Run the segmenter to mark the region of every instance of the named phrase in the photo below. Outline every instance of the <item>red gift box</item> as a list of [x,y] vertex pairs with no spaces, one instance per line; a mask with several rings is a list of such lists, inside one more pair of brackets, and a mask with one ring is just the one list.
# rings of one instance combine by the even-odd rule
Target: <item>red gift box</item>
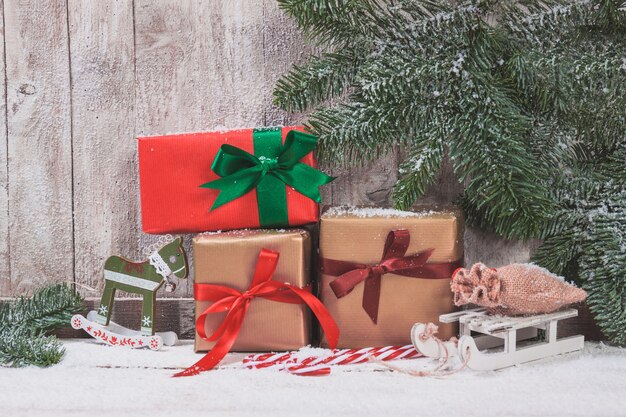
[[[230,131],[184,134],[138,138],[139,168],[143,231],[151,234],[172,233],[186,233],[207,231],[266,227],[260,221],[256,188],[237,198],[212,210],[211,209],[220,192],[216,189],[201,188],[200,186],[220,178],[212,169],[212,164],[222,145],[230,145],[254,155],[257,133],[268,130],[242,129]],[[271,224],[272,227],[301,225],[318,221],[319,215],[318,203],[289,186],[285,186],[288,223],[282,224]],[[312,151],[299,160],[310,167],[317,167]],[[290,130],[302,132],[303,127],[281,127],[283,145]]]

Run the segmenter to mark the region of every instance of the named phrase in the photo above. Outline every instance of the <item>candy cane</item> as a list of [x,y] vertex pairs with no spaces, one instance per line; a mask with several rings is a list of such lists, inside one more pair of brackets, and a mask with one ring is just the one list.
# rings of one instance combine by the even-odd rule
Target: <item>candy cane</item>
[[296,352],[278,353],[270,353],[249,355],[243,359],[243,363],[249,368],[266,368],[281,365],[281,369],[297,375],[305,375],[309,376],[318,375],[325,375],[330,374],[330,365],[340,365],[364,363],[374,358],[380,361],[387,361],[399,359],[409,359],[423,356],[411,345],[405,346],[391,346],[371,348],[334,350],[331,355],[324,357],[316,356],[312,356],[300,359],[293,354]]

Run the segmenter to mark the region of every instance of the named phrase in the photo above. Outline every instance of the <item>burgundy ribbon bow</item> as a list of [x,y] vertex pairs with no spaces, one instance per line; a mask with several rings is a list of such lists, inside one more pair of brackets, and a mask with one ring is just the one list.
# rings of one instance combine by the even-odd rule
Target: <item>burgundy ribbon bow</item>
[[461,264],[460,260],[452,262],[431,264],[425,264],[435,249],[429,249],[415,255],[405,256],[410,242],[410,235],[408,230],[404,229],[390,231],[387,236],[381,260],[378,264],[370,265],[345,261],[321,258],[321,269],[323,273],[339,277],[329,284],[337,298],[343,297],[351,292],[355,286],[364,281],[364,287],[362,303],[363,308],[374,323],[377,323],[381,286],[381,279],[382,275],[389,273],[410,277],[433,279],[450,277],[453,271]]

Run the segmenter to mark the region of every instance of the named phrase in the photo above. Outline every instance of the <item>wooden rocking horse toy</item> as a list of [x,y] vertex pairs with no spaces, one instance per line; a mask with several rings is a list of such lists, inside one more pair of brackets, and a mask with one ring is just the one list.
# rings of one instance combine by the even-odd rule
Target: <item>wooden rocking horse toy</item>
[[[166,244],[160,240],[157,244],[160,249],[155,249],[144,262],[137,263],[118,256],[112,256],[107,259],[104,266],[105,285],[101,301],[97,310],[89,312],[86,318],[80,315],[73,316],[71,322],[73,328],[78,329],[82,328],[93,337],[105,344],[135,348],[148,347],[153,350],[158,350],[164,345],[174,345],[178,339],[174,332],[154,333],[154,324],[156,297],[157,290],[165,283],[166,291],[175,291],[175,278],[186,278],[188,274],[188,268],[186,255],[180,237]],[[110,321],[116,289],[143,296],[140,331],[132,330],[116,324]]]

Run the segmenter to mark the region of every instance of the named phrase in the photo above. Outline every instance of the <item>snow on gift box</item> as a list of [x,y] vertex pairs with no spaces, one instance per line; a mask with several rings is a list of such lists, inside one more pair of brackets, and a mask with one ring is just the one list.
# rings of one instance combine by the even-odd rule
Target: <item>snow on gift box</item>
[[[450,289],[450,278],[454,270],[463,264],[463,219],[459,209],[430,207],[411,212],[377,208],[334,207],[322,214],[320,230],[320,263],[321,267],[320,298],[337,322],[340,330],[339,348],[359,348],[371,346],[404,345],[410,343],[410,330],[415,322],[438,322],[439,315],[455,310]],[[455,335],[455,325],[441,325],[439,334],[444,340]]]
[[207,233],[196,236],[193,240],[195,271],[194,295],[196,300],[196,351],[211,351],[196,364],[179,374],[183,377],[214,368],[228,351],[259,351],[292,350],[308,345],[311,340],[311,318],[309,309],[316,315],[333,348],[336,342],[338,330],[335,322],[321,302],[309,290],[310,237],[305,230],[241,230],[218,233]]
[[313,152],[317,144],[317,137],[303,132],[301,127],[247,129],[206,133],[196,133],[138,138],[140,185],[143,230],[147,233],[184,233],[248,228],[294,226],[317,222],[319,215],[318,204],[321,200],[318,188],[334,179],[317,170]]

